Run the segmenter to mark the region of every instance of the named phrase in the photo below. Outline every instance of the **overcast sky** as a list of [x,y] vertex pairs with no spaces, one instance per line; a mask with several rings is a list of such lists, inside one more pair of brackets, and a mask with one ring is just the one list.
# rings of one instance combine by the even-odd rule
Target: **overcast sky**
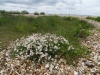
[[46,13],[51,13],[56,14],[54,13],[59,14],[70,14],[85,15],[95,15],[99,16],[100,14],[100,0],[0,0],[0,10],[20,10],[18,11],[26,10],[30,12],[30,13],[34,13],[35,11],[39,12],[43,12],[42,11]]

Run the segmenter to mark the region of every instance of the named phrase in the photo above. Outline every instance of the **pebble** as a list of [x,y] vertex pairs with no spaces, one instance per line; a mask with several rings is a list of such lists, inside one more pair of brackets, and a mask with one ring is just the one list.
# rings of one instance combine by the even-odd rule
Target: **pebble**
[[94,65],[93,64],[89,62],[85,62],[86,66],[90,67],[94,67]]
[[100,67],[97,71],[97,73],[99,73],[100,75]]

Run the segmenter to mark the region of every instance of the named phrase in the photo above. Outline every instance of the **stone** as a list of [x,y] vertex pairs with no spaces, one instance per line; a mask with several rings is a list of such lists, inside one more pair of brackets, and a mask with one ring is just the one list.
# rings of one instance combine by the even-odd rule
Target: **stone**
[[78,72],[74,71],[74,75],[78,75]]
[[70,75],[74,75],[74,72],[71,71],[67,74]]
[[93,67],[95,66],[91,63],[87,61],[86,63],[85,61],[85,65],[89,67]]
[[98,68],[97,73],[99,73],[100,75],[100,68]]
[[57,75],[62,75],[60,70]]
[[100,56],[97,57],[98,62],[100,62]]
[[100,67],[100,62],[98,62],[98,67]]
[[52,71],[52,75],[57,75],[58,74],[58,70],[57,69],[53,69]]

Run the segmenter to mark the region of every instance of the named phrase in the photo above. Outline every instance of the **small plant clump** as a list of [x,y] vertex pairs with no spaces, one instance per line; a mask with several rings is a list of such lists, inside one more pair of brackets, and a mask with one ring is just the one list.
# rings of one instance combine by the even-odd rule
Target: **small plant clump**
[[67,40],[63,37],[62,36],[58,37],[54,34],[49,34],[49,33],[45,35],[38,34],[34,34],[25,39],[25,38],[20,39],[22,40],[16,40],[15,44],[14,42],[12,47],[13,49],[11,52],[11,56],[20,57],[22,57],[26,59],[29,59],[36,62],[41,62],[45,60],[48,61],[55,59],[53,58],[58,59],[63,58],[67,58],[67,55],[69,51],[72,52],[70,51],[74,51],[74,47],[73,46],[69,44],[68,40]]

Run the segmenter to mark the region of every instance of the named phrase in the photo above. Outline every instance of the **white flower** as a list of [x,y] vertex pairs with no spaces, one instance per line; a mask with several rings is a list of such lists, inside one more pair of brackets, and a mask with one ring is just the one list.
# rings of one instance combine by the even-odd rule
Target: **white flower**
[[68,50],[73,50],[74,48],[71,44],[68,48]]
[[57,50],[59,48],[56,46],[54,46],[54,49]]
[[[24,37],[19,40],[17,40],[12,44],[12,48],[13,48],[15,52],[13,53],[17,53],[16,52],[20,54],[14,54],[18,56],[16,57],[23,57],[24,59],[31,56],[34,56],[35,53],[37,55],[40,54],[40,59],[44,57],[46,58],[44,59],[50,60],[54,60],[56,59],[52,59],[50,54],[46,53],[48,50],[52,52],[54,52],[55,50],[59,50],[62,48],[60,48],[62,44],[66,45],[67,47],[69,44],[68,40],[65,39],[67,38],[61,37],[63,36],[58,37],[54,34],[51,34],[49,33],[45,35],[38,34],[34,34],[30,36],[27,37],[29,38],[24,38]],[[26,47],[26,50],[22,51],[24,50],[18,50],[18,46],[21,46]],[[74,47],[70,46],[69,45],[68,50],[74,49]],[[30,50],[29,55],[27,53],[28,50]],[[10,53],[5,54],[8,56],[9,54]],[[23,55],[25,51],[25,53],[27,54]],[[45,53],[41,52],[44,51],[45,51]],[[54,49],[54,51],[52,50]]]

